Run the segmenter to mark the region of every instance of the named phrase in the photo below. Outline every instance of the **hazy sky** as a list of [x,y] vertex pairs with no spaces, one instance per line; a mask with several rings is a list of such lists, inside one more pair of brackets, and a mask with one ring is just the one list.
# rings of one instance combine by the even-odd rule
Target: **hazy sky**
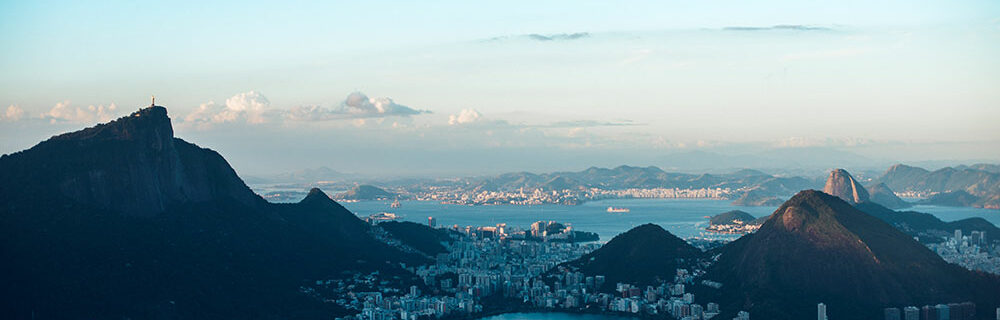
[[710,159],[715,154],[733,156],[841,150],[877,165],[900,161],[1000,162],[1000,1],[603,1],[546,1],[308,2],[258,3],[241,1],[138,3],[131,1],[1,1],[0,18],[0,154],[24,149],[51,135],[103,122],[148,104],[151,93],[169,110],[178,136],[221,152],[241,173],[265,174],[318,166],[368,174],[465,174],[520,170],[576,170],[592,165],[735,166]]

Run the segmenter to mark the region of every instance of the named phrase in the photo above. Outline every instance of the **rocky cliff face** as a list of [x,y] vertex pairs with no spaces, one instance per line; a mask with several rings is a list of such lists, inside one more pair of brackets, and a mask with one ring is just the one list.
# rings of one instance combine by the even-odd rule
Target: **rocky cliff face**
[[825,184],[823,191],[828,194],[833,195],[852,204],[861,203],[869,200],[869,195],[866,189],[844,169],[834,169],[830,174]]
[[[17,194],[22,192],[41,193],[55,192],[80,204],[137,216],[151,216],[164,212],[168,207],[197,202],[204,202],[221,197],[230,198],[246,206],[259,207],[264,201],[249,189],[220,155],[173,137],[173,130],[165,107],[151,106],[114,121],[75,132],[59,135],[42,142],[30,149],[3,157],[0,161],[5,170],[0,175],[5,193]],[[19,186],[53,186],[56,190],[21,190]],[[44,173],[31,169],[44,167]]]

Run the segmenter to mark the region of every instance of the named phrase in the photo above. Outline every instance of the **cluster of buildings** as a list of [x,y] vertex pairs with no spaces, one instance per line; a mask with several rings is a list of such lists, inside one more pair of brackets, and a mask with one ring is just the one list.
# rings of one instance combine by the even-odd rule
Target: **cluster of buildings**
[[585,201],[618,198],[689,198],[712,199],[728,199],[738,191],[727,188],[709,188],[689,189],[667,188],[634,188],[615,190],[608,190],[596,188],[555,190],[539,188],[522,188],[512,191],[491,191],[476,189],[467,190],[463,189],[437,188],[425,189],[416,195],[416,199],[423,200],[437,201],[450,204],[471,205],[522,205],[555,204],[577,205]]
[[[504,224],[496,227],[477,227],[455,228],[464,235],[456,237],[454,242],[448,245],[448,252],[435,256],[435,264],[408,268],[419,278],[420,286],[413,286],[405,292],[393,288],[398,282],[379,280],[378,274],[353,281],[329,280],[320,284],[329,287],[333,297],[327,300],[360,312],[352,318],[385,320],[396,319],[415,319],[425,316],[443,317],[450,316],[463,316],[483,312],[482,298],[521,291],[526,286],[530,288],[532,281],[560,263],[577,258],[599,247],[597,243],[583,244],[560,242],[516,240],[499,236],[508,232]],[[365,285],[358,285],[359,280]]]
[[[684,287],[694,285],[695,275],[704,271],[697,270],[692,274],[686,269],[677,269],[673,282],[665,282],[655,286],[650,285],[643,287],[627,283],[616,283],[613,292],[601,292],[605,277],[598,275],[593,277],[561,267],[547,278],[548,282],[538,279],[531,282],[530,286],[526,283],[520,291],[504,292],[505,296],[516,298],[535,308],[575,311],[585,310],[655,317],[667,315],[675,319],[690,320],[712,319],[720,313],[719,304],[712,302],[697,302],[694,294],[686,291]],[[741,310],[737,319],[749,319],[749,313]]]
[[[901,309],[893,307],[884,309],[884,320],[966,320],[977,319],[976,314],[976,307],[974,303],[968,302],[962,303],[955,303],[931,305],[927,305],[920,307],[912,306],[908,306]],[[1000,319],[1000,308],[997,309],[997,319]]]
[[710,224],[705,230],[713,233],[730,234],[736,234],[740,235],[757,231],[761,226],[763,224],[757,223],[746,223],[740,220],[736,220],[729,224]]
[[948,238],[942,242],[928,245],[929,248],[937,253],[946,261],[957,264],[972,270],[978,270],[990,273],[1000,274],[1000,246],[995,243],[990,243],[985,232],[981,231],[973,231],[968,235],[963,235],[961,230],[955,230],[954,236]]
[[[560,264],[580,257],[598,248],[600,244],[551,241],[545,239],[573,232],[572,228],[553,221],[537,221],[525,230],[504,224],[476,227],[450,227],[456,232],[452,243],[447,244],[447,252],[434,256],[435,264],[405,267],[416,276],[406,290],[399,278],[375,273],[364,275],[358,274],[342,279],[317,281],[316,286],[302,289],[331,302],[359,312],[347,319],[400,320],[451,317],[462,318],[496,312],[540,310],[622,314],[650,318],[665,317],[684,320],[718,319],[720,308],[719,303],[698,300],[693,293],[687,291],[703,273],[709,262],[698,263],[689,269],[677,269],[673,280],[655,285],[639,286],[627,283],[608,284],[603,275],[589,276]],[[962,320],[975,318],[975,305],[970,302],[884,309],[886,320]],[[963,236],[958,230],[954,237],[941,244],[932,244],[931,248],[954,263],[959,255],[963,261],[976,261],[975,266],[985,266],[982,254],[986,239],[982,231]],[[826,320],[826,306],[822,303],[817,306],[818,320]],[[733,320],[749,320],[750,312],[739,311]],[[704,280],[699,284],[720,289],[722,283]],[[437,228],[437,221],[429,217],[428,224]],[[535,236],[545,241],[531,241]]]
[[465,205],[505,205],[509,204],[516,205],[558,204],[575,205],[579,204],[584,200],[593,198],[593,191],[599,189],[581,190],[560,190],[526,189],[522,188],[516,191],[497,191],[453,189],[432,189],[415,195],[417,200],[425,200],[438,201],[442,203]]
[[596,194],[600,198],[688,198],[711,199],[728,199],[734,195],[734,191],[729,188],[706,188],[690,189],[668,188],[629,188],[631,189],[613,190],[601,190]]
[[[543,309],[615,313],[648,316],[669,315],[677,319],[692,320],[711,319],[720,313],[718,303],[696,301],[694,295],[684,289],[693,284],[696,275],[703,273],[700,269],[690,272],[686,269],[678,269],[673,281],[654,286],[641,287],[624,283],[610,286],[602,275],[590,276],[564,268],[555,268],[561,263],[575,259],[598,248],[600,244],[520,240],[510,236],[510,229],[502,224],[495,227],[452,227],[461,233],[448,246],[448,252],[436,255],[434,264],[407,268],[416,275],[418,283],[402,291],[400,281],[378,273],[358,275],[343,279],[318,281],[315,287],[307,288],[328,301],[359,312],[350,319],[409,320],[425,317],[466,317],[484,312],[499,312]],[[539,221],[523,232],[530,236],[546,236],[559,223],[550,221]],[[743,311],[741,319],[748,319],[749,314]],[[601,293],[600,288],[614,288]]]

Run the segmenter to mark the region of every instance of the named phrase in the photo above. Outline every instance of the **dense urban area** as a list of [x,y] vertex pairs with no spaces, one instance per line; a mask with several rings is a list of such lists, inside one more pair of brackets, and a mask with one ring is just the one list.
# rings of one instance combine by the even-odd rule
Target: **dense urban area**
[[[555,311],[615,314],[645,318],[694,320],[713,319],[720,313],[720,303],[697,298],[688,288],[696,284],[717,289],[726,284],[701,277],[713,261],[703,260],[691,263],[689,268],[678,268],[672,280],[645,286],[628,283],[615,283],[612,290],[601,291],[606,281],[603,275],[586,275],[560,264],[578,258],[600,247],[599,242],[555,241],[567,239],[573,228],[554,221],[538,221],[526,229],[500,224],[493,226],[439,226],[434,218],[428,217],[428,226],[447,232],[452,240],[442,242],[448,252],[436,254],[433,265],[405,267],[420,278],[422,283],[399,289],[391,279],[385,279],[378,273],[356,274],[340,279],[317,281],[314,286],[304,287],[304,291],[322,295],[327,300],[359,313],[344,319],[372,319],[376,320],[479,317],[508,312],[539,311]],[[976,231],[966,235],[957,230],[952,238],[928,246],[948,261],[970,269],[1000,274],[1000,247],[996,242],[987,243],[984,233]],[[935,305],[890,307],[884,309],[885,320],[971,319],[975,309],[971,302],[943,302]],[[708,232],[731,233],[746,233],[755,231],[760,225],[736,223],[727,226],[715,225],[708,228]],[[697,248],[706,249],[720,244],[689,239]],[[820,320],[825,320],[827,306],[819,302],[816,312]],[[734,319],[749,319],[751,315],[748,311],[739,311]],[[381,218],[367,220],[374,224],[393,220]]]

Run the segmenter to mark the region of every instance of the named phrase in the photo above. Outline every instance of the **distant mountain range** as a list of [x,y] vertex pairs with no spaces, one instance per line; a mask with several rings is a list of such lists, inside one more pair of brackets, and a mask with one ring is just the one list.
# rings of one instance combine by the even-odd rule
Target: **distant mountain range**
[[347,191],[336,195],[335,198],[339,200],[386,200],[398,198],[398,194],[390,192],[378,187],[370,185],[358,185]]
[[252,192],[220,154],[174,137],[166,109],[153,105],[114,121],[49,139],[29,149],[0,157],[0,271],[1,315],[17,319],[133,318],[137,319],[226,318],[317,318],[350,313],[301,292],[301,286],[316,280],[336,278],[346,274],[377,271],[406,285],[418,283],[412,273],[404,271],[399,264],[418,265],[431,262],[424,254],[407,253],[374,238],[371,227],[315,188],[299,203],[271,204]]
[[[417,192],[424,190],[429,186],[444,186],[477,192],[481,191],[506,192],[540,189],[551,191],[573,190],[580,191],[592,188],[607,190],[669,188],[687,189],[726,188],[742,192],[732,196],[734,206],[778,206],[800,190],[823,188],[824,177],[777,176],[753,169],[742,169],[722,174],[698,174],[669,172],[655,166],[641,167],[623,165],[612,168],[591,167],[585,170],[544,173],[518,172],[490,176],[435,180],[431,179],[411,179],[380,181],[376,184]],[[861,186],[866,183],[871,194],[859,195],[888,207],[896,209],[905,208],[914,204],[900,199],[893,191],[914,195],[926,195],[929,199],[922,200],[919,204],[1000,208],[1000,165],[990,164],[965,165],[940,169],[933,172],[920,168],[896,164],[880,175],[876,172],[866,172],[867,179],[853,179],[842,187]],[[320,168],[295,174],[296,181],[317,181],[329,175],[336,175],[333,170]],[[315,172],[316,178],[307,179],[309,172]],[[346,184],[348,178],[341,177],[338,183]]]
[[1000,173],[997,169],[999,165],[981,164],[969,166],[949,167],[933,171],[929,171],[921,168],[898,164],[891,167],[880,177],[875,180],[884,184],[896,191],[911,192],[945,194],[938,198],[931,197],[924,203],[931,204],[959,206],[970,206],[1000,209]]

